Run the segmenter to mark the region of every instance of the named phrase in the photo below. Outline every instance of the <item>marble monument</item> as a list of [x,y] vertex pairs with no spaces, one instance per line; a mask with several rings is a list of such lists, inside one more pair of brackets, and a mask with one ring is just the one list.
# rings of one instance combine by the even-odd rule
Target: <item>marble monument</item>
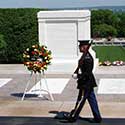
[[[91,27],[90,23],[91,13],[89,10],[58,10],[56,11],[40,11],[37,16],[38,18],[38,24],[39,40],[40,44],[45,45],[52,51],[52,55],[53,57],[52,61],[52,65],[50,65],[47,71],[47,72],[52,73],[73,73],[77,65],[77,62],[81,54],[80,54],[78,46],[78,40],[87,40],[91,39],[91,35],[90,37],[91,31]],[[91,48],[90,51],[93,56],[95,61],[95,68],[97,60],[95,54],[95,53]]]

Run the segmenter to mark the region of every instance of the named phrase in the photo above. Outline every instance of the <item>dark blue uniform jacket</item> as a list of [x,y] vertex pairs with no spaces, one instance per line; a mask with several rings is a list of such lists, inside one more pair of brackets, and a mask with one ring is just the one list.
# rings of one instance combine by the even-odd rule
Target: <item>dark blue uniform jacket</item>
[[75,72],[76,73],[77,73],[78,77],[77,84],[78,82],[77,88],[80,89],[89,89],[97,86],[94,76],[92,72],[93,68],[93,58],[89,52],[86,52],[88,53],[82,55],[78,63],[78,66]]

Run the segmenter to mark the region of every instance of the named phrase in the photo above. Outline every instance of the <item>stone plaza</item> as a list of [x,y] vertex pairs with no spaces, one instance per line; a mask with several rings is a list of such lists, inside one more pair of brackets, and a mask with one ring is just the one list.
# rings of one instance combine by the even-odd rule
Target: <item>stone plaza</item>
[[[36,92],[36,94],[32,94],[26,95],[24,101],[21,101],[22,95],[24,91],[25,86],[30,74],[25,67],[21,64],[11,64],[5,65],[7,64],[1,64],[0,67],[0,85],[1,83],[0,92],[0,124],[3,125],[43,125],[48,124],[50,125],[61,124],[59,119],[55,119],[54,117],[59,114],[65,112],[70,112],[73,107],[74,107],[77,95],[78,90],[76,88],[76,82],[73,78],[72,80],[71,74],[64,74],[66,73],[58,74],[52,74],[47,73],[46,76],[49,79],[59,79],[60,77],[60,82],[57,84],[62,84],[62,80],[67,79],[67,83],[63,86],[62,87],[63,89],[54,93],[52,92],[54,99],[52,102],[48,94],[42,93],[44,97],[39,97]],[[96,81],[97,79],[98,86],[95,90],[97,96],[100,109],[103,119],[101,125],[124,125],[125,121],[125,108],[124,110],[125,104],[124,91],[119,94],[119,86],[115,86],[114,91],[116,92],[114,95],[111,91],[109,95],[108,91],[104,93],[103,94],[99,92],[100,81],[103,79],[112,79],[123,80],[125,75],[125,67],[123,66],[105,66],[107,67],[102,66],[101,67],[97,67],[95,71]],[[92,114],[89,106],[87,102],[80,115],[81,117],[77,122],[72,124],[83,125],[91,124],[83,119],[85,118],[92,117]],[[34,83],[31,83],[28,89],[29,91],[34,85]],[[105,84],[110,84],[106,82],[105,82]],[[50,90],[51,88],[53,86],[50,86]],[[120,84],[120,80],[119,83],[117,84]],[[53,87],[56,88],[56,86]]]

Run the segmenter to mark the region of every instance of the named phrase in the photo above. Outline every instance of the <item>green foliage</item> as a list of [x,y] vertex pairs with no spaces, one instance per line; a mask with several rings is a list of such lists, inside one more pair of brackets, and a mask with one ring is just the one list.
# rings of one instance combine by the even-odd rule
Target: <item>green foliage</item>
[[6,42],[6,59],[7,57],[6,63],[21,63],[22,61],[22,54],[25,49],[33,44],[37,44],[38,42],[38,29],[37,16],[37,12],[41,10],[39,9],[0,9],[0,34],[2,34],[4,35],[4,39]]
[[7,60],[6,55],[6,51],[7,47],[6,49],[7,46],[6,42],[4,40],[4,36],[0,34],[0,63],[5,61],[6,60]]
[[108,24],[110,25],[111,23],[111,18],[113,14],[114,13],[110,10],[94,10],[90,13],[93,13],[90,15],[92,15],[91,19],[92,17],[92,24],[99,24],[97,25],[101,24],[105,24],[103,23]]
[[125,13],[121,12],[123,13],[118,13],[117,15],[119,18],[119,22],[117,28],[118,26],[118,37],[123,37],[124,36],[125,38]]
[[101,24],[99,25],[95,25],[93,31],[93,36],[96,37],[104,37],[113,36],[117,36],[117,31],[113,26],[105,24]]
[[4,40],[4,36],[0,34],[0,52],[1,50],[6,48],[6,42]]
[[114,12],[110,10],[92,10],[91,13],[92,13],[91,20],[92,26],[91,24],[92,28],[92,37],[106,37],[110,36],[119,37],[125,37],[125,12]]
[[125,47],[119,46],[95,46],[92,48],[96,51],[96,55],[98,59],[99,57],[99,61],[102,62],[107,61],[107,60],[112,62],[118,60],[120,60],[125,61]]

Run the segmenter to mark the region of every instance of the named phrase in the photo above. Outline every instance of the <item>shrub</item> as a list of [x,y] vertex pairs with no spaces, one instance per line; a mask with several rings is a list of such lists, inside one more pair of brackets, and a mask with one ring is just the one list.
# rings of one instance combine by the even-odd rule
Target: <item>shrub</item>
[[0,63],[6,62],[7,61],[6,54],[7,45],[5,41],[4,40],[4,36],[0,34]]
[[[1,43],[1,46],[4,46],[6,52],[3,51],[4,49],[2,49],[1,54],[4,55],[0,57],[0,59],[4,60],[4,62],[9,63],[20,63],[23,61],[22,54],[25,49],[30,46],[38,43],[38,29],[37,12],[41,10],[39,9],[0,9],[0,34],[3,34],[4,38],[4,40],[2,36],[1,39],[2,39]],[[5,52],[6,54],[6,58],[5,60],[4,54]]]

